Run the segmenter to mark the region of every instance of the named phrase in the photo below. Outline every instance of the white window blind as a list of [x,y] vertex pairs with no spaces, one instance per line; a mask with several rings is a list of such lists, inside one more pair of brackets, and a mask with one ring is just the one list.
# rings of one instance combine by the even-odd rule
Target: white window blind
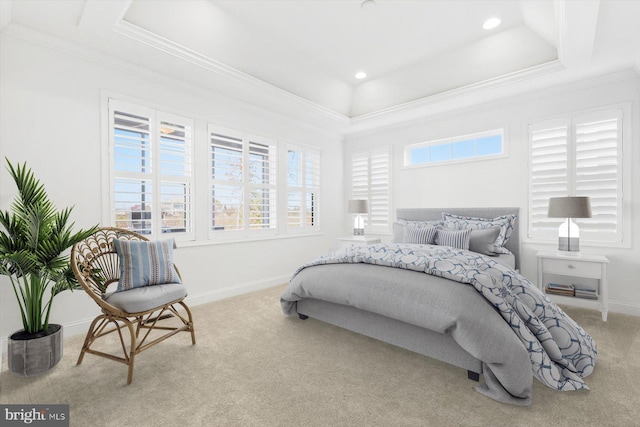
[[210,125],[209,130],[211,154],[211,231],[218,236],[223,232],[257,232],[257,230],[276,230],[277,226],[276,210],[277,200],[276,166],[277,162],[276,146],[273,142],[242,134],[236,131],[220,129]]
[[529,219],[531,232],[545,231],[549,233],[555,228],[557,234],[558,223],[557,219],[547,218],[548,204],[549,198],[569,195],[568,168],[568,124],[563,121],[556,123],[545,123],[530,127],[530,206]]
[[564,119],[537,123],[529,126],[530,160],[530,187],[529,238],[556,238],[561,219],[547,218],[548,201],[550,197],[574,196],[590,196],[592,211],[592,219],[578,219],[582,241],[620,243],[623,237],[622,226],[623,193],[622,188],[622,110],[610,110],[591,114],[577,115]]
[[320,151],[308,148],[294,147],[287,147],[287,230],[292,231],[310,231],[319,228],[319,204],[320,182]]
[[366,233],[384,233],[390,231],[392,217],[391,212],[390,181],[391,172],[390,155],[389,149],[369,151],[354,153],[352,157],[352,184],[351,199],[364,199],[369,201],[369,213],[364,216]]
[[276,206],[277,206],[276,190],[277,164],[276,150],[275,146],[251,141],[249,144],[249,176],[248,180],[250,229],[254,230],[265,229],[273,229],[277,228]]
[[158,236],[162,233],[175,233],[178,238],[185,239],[193,237],[192,198],[193,184],[192,163],[192,136],[193,122],[189,119],[157,111],[147,108],[111,99],[109,103],[110,148],[111,157],[112,222],[115,226],[132,230],[141,234]]
[[211,157],[211,173],[212,177],[211,192],[212,201],[211,218],[211,231],[233,231],[242,230],[244,226],[244,180],[243,161],[244,143],[242,139],[210,131]]
[[591,197],[592,217],[581,222],[581,230],[585,232],[585,237],[592,234],[605,237],[610,241],[618,241],[614,238],[622,232],[620,227],[622,202],[621,173],[621,158],[622,154],[621,131],[622,114],[613,114],[600,117],[579,117],[575,120],[576,146],[575,171],[575,194]]

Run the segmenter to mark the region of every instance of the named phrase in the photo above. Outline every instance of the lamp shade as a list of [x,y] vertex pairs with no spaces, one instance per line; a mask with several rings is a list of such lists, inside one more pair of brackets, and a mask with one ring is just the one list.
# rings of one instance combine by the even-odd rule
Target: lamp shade
[[357,214],[368,213],[369,209],[368,208],[368,201],[366,200],[349,200],[348,207],[348,213],[353,214]]
[[590,201],[589,197],[555,197],[549,199],[548,214],[548,218],[591,218],[592,215]]

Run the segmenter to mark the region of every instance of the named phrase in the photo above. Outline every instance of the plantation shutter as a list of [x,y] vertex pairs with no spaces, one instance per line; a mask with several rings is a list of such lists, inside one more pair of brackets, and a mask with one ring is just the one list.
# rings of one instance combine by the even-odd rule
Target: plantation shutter
[[388,149],[354,153],[352,160],[352,184],[351,199],[366,199],[369,203],[369,214],[364,216],[366,231],[370,233],[384,233],[390,231],[391,217],[390,178],[390,153]]
[[242,230],[244,226],[244,143],[241,137],[232,136],[210,129],[211,165],[211,175],[212,179],[211,190],[212,203],[211,216],[211,230],[217,232]]
[[529,131],[530,145],[530,194],[529,217],[529,236],[540,235],[546,235],[550,238],[554,233],[557,235],[558,224],[556,219],[547,217],[548,207],[548,202],[551,197],[561,197],[569,194],[568,170],[568,137],[569,127],[568,123],[561,121],[559,122],[549,122],[530,127]]
[[622,242],[622,123],[622,110],[610,110],[591,114],[575,116],[567,119],[537,123],[529,127],[530,159],[529,238],[549,239],[557,237],[557,230],[562,220],[557,218],[547,218],[548,198],[567,196],[590,196],[592,212],[592,218],[578,219],[582,241],[605,242]]
[[389,231],[391,217],[390,212],[390,158],[388,149],[372,153],[370,163],[370,185],[369,208],[369,228],[370,232],[384,232]]
[[113,178],[114,202],[113,220],[116,227],[132,230],[142,234],[152,234],[153,204],[153,179],[151,130],[152,126],[151,112],[140,109],[134,113],[114,102],[110,102],[111,133],[113,154]]
[[306,150],[305,155],[305,227],[313,227],[319,224],[318,219],[319,210],[318,210],[320,182],[320,152],[316,150]]
[[615,112],[604,115],[578,117],[575,122],[576,142],[575,177],[575,194],[590,197],[593,218],[581,220],[581,231],[583,238],[592,237],[602,241],[616,241],[620,231],[622,199],[621,182],[621,128],[622,116],[621,112]]
[[193,233],[192,184],[193,177],[192,170],[192,125],[185,122],[178,117],[157,113],[158,127],[160,192],[162,233]]
[[251,141],[249,145],[249,226],[251,230],[272,229],[277,228],[276,207],[277,202],[276,193],[276,178],[277,174],[276,165],[276,147],[267,143]]
[[287,227],[289,231],[309,231],[319,226],[319,204],[320,182],[320,163],[321,155],[320,151],[306,148],[290,147],[287,151]]
[[188,119],[159,112],[152,109],[109,99],[111,170],[113,195],[112,200],[112,223],[117,227],[128,229],[147,235],[158,235],[162,233],[180,233],[180,239],[193,238],[192,215],[192,136],[193,122]]
[[[369,158],[368,153],[358,153],[353,155],[352,162],[352,199],[369,199]],[[365,223],[369,223],[368,222],[365,218]]]

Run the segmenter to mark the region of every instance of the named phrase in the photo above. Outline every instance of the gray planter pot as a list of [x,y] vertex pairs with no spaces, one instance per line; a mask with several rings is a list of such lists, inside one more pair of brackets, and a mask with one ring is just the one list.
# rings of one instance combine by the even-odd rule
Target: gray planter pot
[[63,330],[62,325],[50,324],[47,332],[41,336],[25,339],[25,335],[24,331],[18,331],[11,336],[8,343],[8,360],[9,370],[17,375],[26,376],[32,376],[41,374],[46,372],[58,363],[62,357],[63,353]]

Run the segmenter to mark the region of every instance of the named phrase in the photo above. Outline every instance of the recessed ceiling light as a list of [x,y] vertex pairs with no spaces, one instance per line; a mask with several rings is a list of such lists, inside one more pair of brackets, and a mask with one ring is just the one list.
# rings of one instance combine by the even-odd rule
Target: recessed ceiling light
[[363,79],[367,77],[367,74],[364,72],[361,71],[357,73],[356,72],[355,77],[357,79]]
[[486,20],[483,25],[483,29],[488,30],[489,30],[493,29],[497,27],[501,24],[501,20],[498,18],[494,17]]

